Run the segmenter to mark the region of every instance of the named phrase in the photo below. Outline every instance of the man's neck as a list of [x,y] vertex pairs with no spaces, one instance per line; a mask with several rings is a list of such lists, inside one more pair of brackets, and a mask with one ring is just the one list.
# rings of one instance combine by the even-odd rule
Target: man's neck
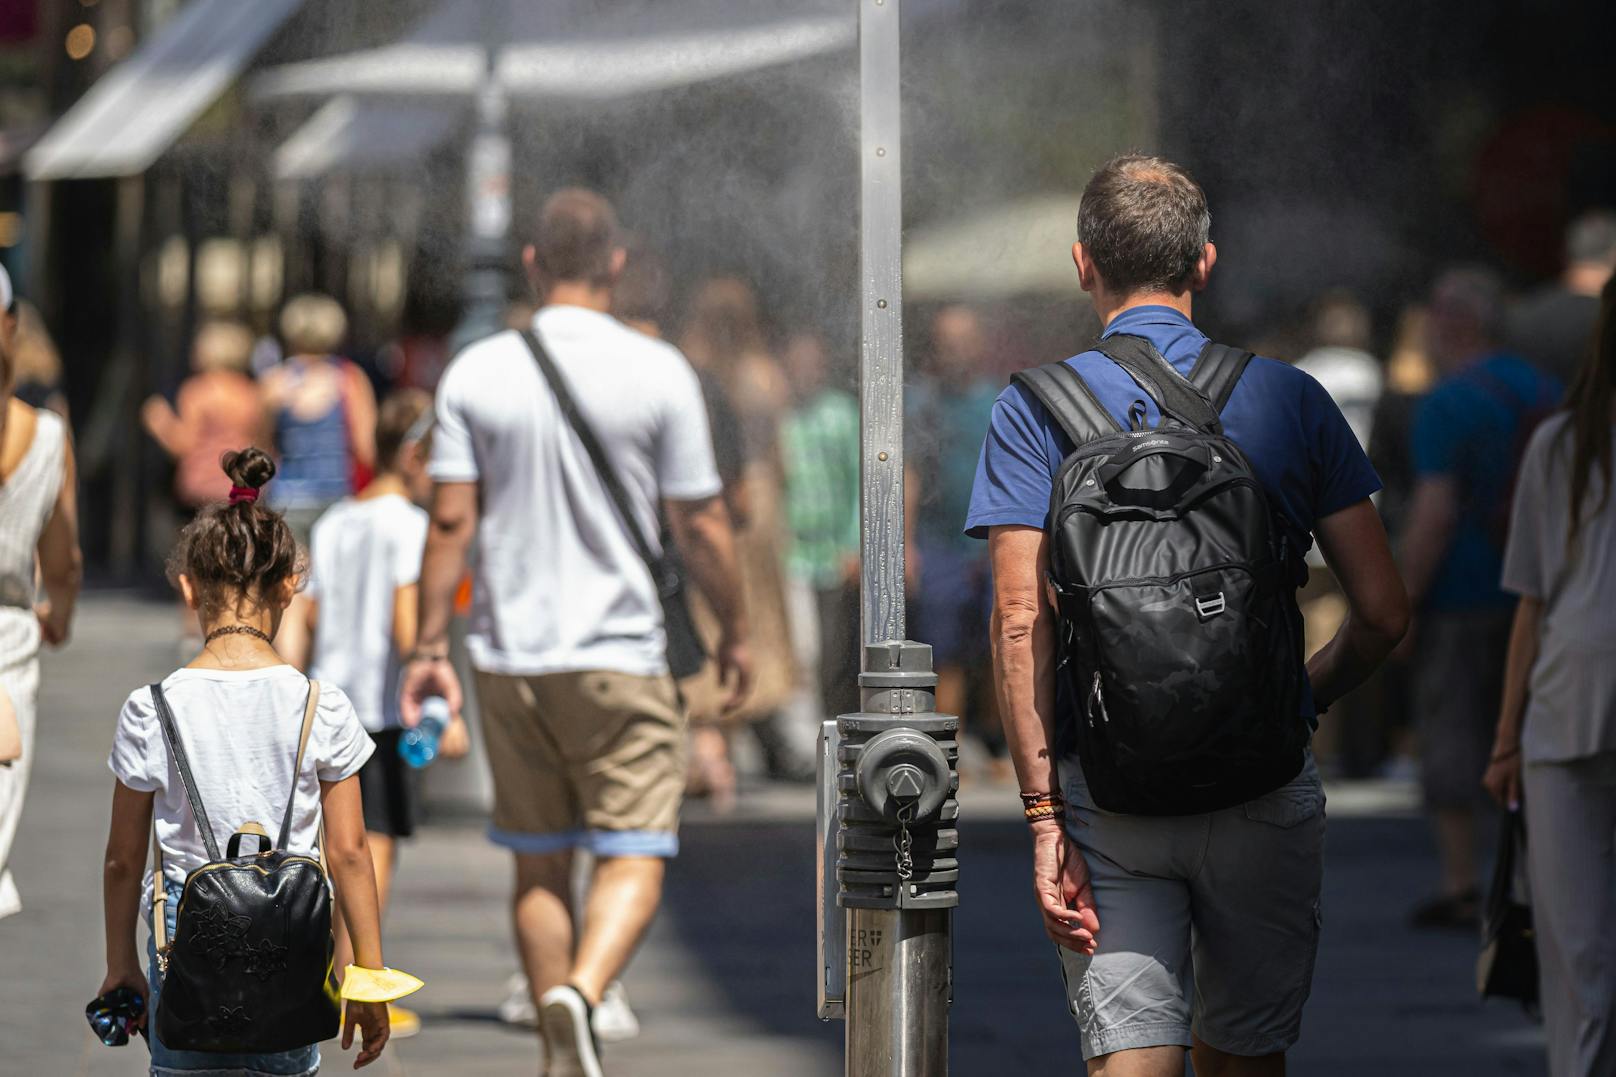
[[1145,306],[1164,306],[1177,311],[1187,318],[1191,318],[1191,291],[1187,290],[1179,294],[1163,291],[1139,292],[1115,297],[1109,293],[1096,293],[1093,298],[1094,307],[1104,327],[1108,328],[1115,319],[1125,311]]
[[544,306],[568,306],[579,307],[604,313],[610,312],[612,295],[609,288],[582,281],[566,281],[556,283],[549,288],[544,297]]
[[1598,298],[1612,271],[1610,267],[1599,263],[1579,262],[1568,265],[1562,276],[1562,286],[1572,294]]

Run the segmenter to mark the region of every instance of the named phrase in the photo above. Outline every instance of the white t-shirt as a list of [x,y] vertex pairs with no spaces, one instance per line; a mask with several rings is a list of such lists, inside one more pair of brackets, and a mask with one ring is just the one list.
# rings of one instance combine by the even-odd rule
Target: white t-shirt
[[[203,806],[222,857],[230,837],[244,822],[258,821],[275,841],[286,809],[309,681],[292,666],[282,665],[254,670],[179,669],[162,681]],[[208,858],[178,771],[168,750],[148,687],[132,692],[119,715],[108,765],[121,784],[139,792],[155,792],[154,815],[157,837],[163,851],[166,880],[179,884]],[[357,773],[375,749],[347,697],[338,686],[323,684],[298,783],[287,845],[289,851],[318,855],[317,831],[320,815],[320,781],[338,781]]]
[[[439,482],[479,482],[481,498],[474,594],[467,646],[474,666],[485,671],[524,675],[597,669],[652,676],[667,671],[661,609],[654,585],[587,454],[568,423],[520,334],[506,331],[466,348],[450,365],[438,388],[430,474]],[[606,314],[566,305],[541,309],[534,324],[628,492],[641,530],[656,543],[659,499],[700,500],[720,492],[699,379],[675,347],[631,330]]]
[[398,693],[399,657],[393,642],[393,621],[396,590],[417,583],[428,524],[428,514],[401,495],[390,494],[368,499],[345,499],[332,506],[313,526],[310,542],[310,576],[305,592],[320,603],[310,675],[324,684],[339,685],[348,695],[366,730],[375,732],[400,725]]

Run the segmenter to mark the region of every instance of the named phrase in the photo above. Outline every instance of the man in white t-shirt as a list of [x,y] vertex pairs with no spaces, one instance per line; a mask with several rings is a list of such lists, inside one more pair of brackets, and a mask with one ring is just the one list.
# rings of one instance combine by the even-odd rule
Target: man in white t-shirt
[[[491,839],[516,856],[515,922],[522,960],[538,1004],[553,1073],[599,1077],[588,1013],[627,962],[658,906],[666,859],[677,853],[677,820],[685,779],[685,721],[667,665],[661,605],[650,575],[598,473],[520,334],[507,331],[470,346],[453,361],[440,384],[430,471],[436,485],[420,583],[421,615],[418,649],[404,670],[404,722],[413,722],[423,698],[442,694],[458,713],[461,690],[446,653],[453,596],[475,537],[477,554],[468,644],[496,790]],[[678,349],[627,329],[607,313],[624,258],[613,209],[594,192],[567,189],[547,200],[523,260],[543,304],[533,325],[626,490],[638,528],[655,542],[659,502],[687,571],[717,614],[722,634],[714,658],[738,700],[751,682],[733,544],[697,377]],[[581,936],[574,946],[569,884],[572,850],[581,846],[597,858]]]

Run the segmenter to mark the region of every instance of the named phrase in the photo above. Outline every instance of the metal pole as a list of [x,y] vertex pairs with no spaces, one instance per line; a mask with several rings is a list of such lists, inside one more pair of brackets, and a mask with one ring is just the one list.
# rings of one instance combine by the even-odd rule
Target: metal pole
[[507,9],[503,2],[486,4],[482,12],[486,57],[485,77],[477,99],[477,128],[469,146],[467,160],[467,270],[463,282],[461,319],[449,338],[454,351],[501,328],[507,301],[506,280],[511,228],[511,172],[512,150],[508,121],[508,100],[497,75],[497,58],[503,39]]
[[[860,103],[862,342],[861,350],[862,508],[861,623],[866,646],[905,640],[904,514],[899,0],[860,0]],[[850,1077],[945,1077],[947,1070],[948,1011],[951,949],[948,908],[907,908],[901,895],[895,908],[846,907],[846,1074]],[[875,646],[864,647],[863,712],[898,715],[931,710],[930,702],[917,702],[916,690],[878,687],[871,661],[882,654]],[[907,654],[924,653],[924,671],[914,680],[932,683],[928,649],[908,646]],[[897,665],[905,662],[896,646],[889,652]],[[929,700],[929,685],[918,694]]]

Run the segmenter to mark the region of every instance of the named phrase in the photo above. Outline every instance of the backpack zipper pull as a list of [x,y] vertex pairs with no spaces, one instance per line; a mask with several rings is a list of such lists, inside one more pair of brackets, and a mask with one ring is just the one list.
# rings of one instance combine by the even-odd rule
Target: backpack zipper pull
[[1094,728],[1094,711],[1098,703],[1102,719],[1109,725],[1109,717],[1106,712],[1103,697],[1103,685],[1101,672],[1096,671],[1093,676],[1092,684],[1087,706],[1087,716],[1090,727]]

